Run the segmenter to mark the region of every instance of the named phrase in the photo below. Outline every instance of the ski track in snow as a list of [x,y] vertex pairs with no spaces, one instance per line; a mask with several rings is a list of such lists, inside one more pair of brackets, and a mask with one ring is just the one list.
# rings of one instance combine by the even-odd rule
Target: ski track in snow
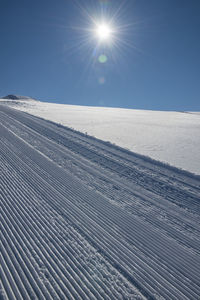
[[200,266],[200,177],[168,166],[64,127],[16,110],[0,105],[0,189],[1,211],[1,275],[0,296],[4,299],[176,299],[200,299],[200,286],[199,282]]

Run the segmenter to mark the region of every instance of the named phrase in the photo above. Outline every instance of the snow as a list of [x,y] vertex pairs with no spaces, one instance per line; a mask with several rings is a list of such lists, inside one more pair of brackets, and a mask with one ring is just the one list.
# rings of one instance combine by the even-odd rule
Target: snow
[[24,299],[114,299],[135,299],[198,300],[200,293],[199,277],[200,263],[200,177],[163,164],[70,129],[12,108],[7,105],[0,105],[0,194],[1,208],[0,241],[1,248],[0,265],[0,297],[7,300]]
[[58,104],[35,101],[31,99],[23,101],[22,100],[7,103],[15,108],[43,118],[75,129],[79,131],[98,138],[104,141],[108,141],[121,147],[132,151],[166,163],[171,165],[191,172],[196,174],[200,174],[200,112],[153,111],[116,108],[77,106]]

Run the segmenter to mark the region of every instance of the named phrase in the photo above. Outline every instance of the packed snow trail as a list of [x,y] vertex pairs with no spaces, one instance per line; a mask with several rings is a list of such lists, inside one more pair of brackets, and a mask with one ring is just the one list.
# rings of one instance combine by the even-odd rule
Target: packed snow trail
[[200,271],[200,181],[199,177],[168,166],[64,127],[16,110],[0,105],[0,189],[1,211],[1,296],[7,299],[179,299],[200,299],[199,275]]

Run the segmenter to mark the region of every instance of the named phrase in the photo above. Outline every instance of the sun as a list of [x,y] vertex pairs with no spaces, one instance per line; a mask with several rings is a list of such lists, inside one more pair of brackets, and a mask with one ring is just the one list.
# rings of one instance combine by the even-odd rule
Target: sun
[[105,23],[101,23],[96,26],[95,33],[96,37],[101,41],[110,41],[112,37],[112,29],[110,25]]
[[109,63],[111,67],[111,62],[117,66],[127,50],[127,49],[132,48],[138,50],[134,43],[134,34],[137,33],[137,22],[132,22],[132,15],[126,14],[125,5],[126,1],[118,1],[122,4],[118,4],[111,6],[109,0],[90,1],[95,4],[91,4],[91,7],[85,4],[79,4],[84,3],[88,1],[74,0],[81,14],[82,18],[77,20],[76,26],[70,24],[70,29],[76,30],[77,35],[71,35],[70,37],[74,43],[71,47],[72,51],[79,51],[81,57],[84,56],[88,67],[92,66],[95,70],[96,66],[99,73],[98,63],[105,64]]

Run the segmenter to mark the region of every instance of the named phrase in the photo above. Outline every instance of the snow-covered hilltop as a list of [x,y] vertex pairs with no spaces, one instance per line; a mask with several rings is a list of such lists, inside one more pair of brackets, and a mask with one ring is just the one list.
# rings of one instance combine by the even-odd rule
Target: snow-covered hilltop
[[31,100],[29,99],[33,100],[35,100],[30,97],[19,95],[9,94],[9,95],[2,97],[2,99],[7,100],[23,100],[21,101],[26,100]]
[[60,124],[73,128],[79,131],[98,138],[102,140],[111,142],[121,147],[166,163],[179,168],[198,174],[200,174],[200,114],[184,112],[151,111],[127,109],[115,108],[97,107],[77,106],[48,103],[27,99],[21,98],[18,100],[5,102],[5,99],[0,100],[0,103],[4,103],[8,105],[12,105],[12,107]]

